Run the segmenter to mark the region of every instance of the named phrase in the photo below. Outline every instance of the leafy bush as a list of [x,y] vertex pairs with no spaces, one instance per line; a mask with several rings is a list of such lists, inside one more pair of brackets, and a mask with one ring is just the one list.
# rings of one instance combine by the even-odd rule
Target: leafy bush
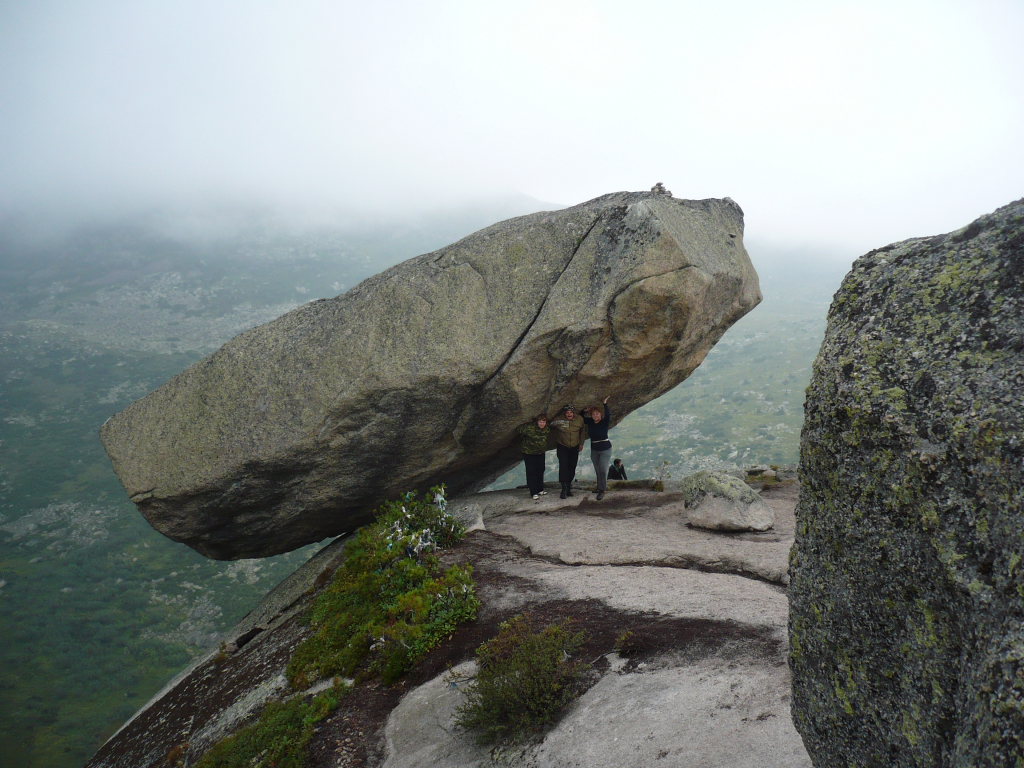
[[442,573],[434,550],[454,544],[464,536],[466,528],[447,512],[442,487],[434,488],[422,500],[414,493],[405,494],[400,501],[386,503],[378,510],[376,522],[361,529],[347,548],[345,562],[315,602],[308,618],[316,632],[296,649],[285,673],[293,686],[302,689],[325,676],[344,675],[364,679],[380,676],[387,685],[396,681],[461,623],[475,619],[478,604],[469,565],[454,566]]
[[308,744],[314,732],[314,726],[336,708],[341,696],[347,691],[347,687],[337,682],[334,687],[316,696],[308,703],[300,696],[286,702],[271,702],[266,706],[257,722],[220,741],[203,756],[195,768],[302,768],[306,763]]
[[564,708],[582,692],[590,665],[571,658],[584,642],[584,633],[571,633],[571,620],[566,619],[535,630],[531,616],[522,614],[501,624],[498,635],[480,646],[476,654],[479,670],[466,690],[466,700],[457,710],[456,723],[463,728],[477,731],[481,742],[517,741],[554,723]]

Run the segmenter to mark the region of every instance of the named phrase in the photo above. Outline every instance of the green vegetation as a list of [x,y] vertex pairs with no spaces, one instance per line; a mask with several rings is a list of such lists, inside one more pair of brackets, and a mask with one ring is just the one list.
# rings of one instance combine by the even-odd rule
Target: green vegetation
[[584,633],[571,631],[571,621],[567,619],[537,629],[529,614],[521,614],[501,624],[498,635],[480,646],[476,654],[479,670],[467,688],[465,701],[457,711],[456,723],[464,729],[476,731],[481,742],[513,742],[538,733],[555,722],[565,708],[584,691],[590,665],[572,658],[585,641]]
[[[441,573],[435,549],[451,547],[465,535],[465,527],[447,511],[443,485],[421,497],[410,491],[398,501],[387,502],[377,511],[375,523],[361,528],[346,549],[346,560],[317,598],[306,617],[316,631],[295,650],[285,673],[293,687],[301,690],[322,679],[337,675],[355,676],[357,682],[380,677],[386,685],[394,683],[463,622],[474,620],[478,605],[469,565],[455,566]],[[306,749],[315,725],[334,709],[351,685],[335,676],[333,688],[306,703],[302,695],[268,704],[258,721],[216,744],[198,763],[196,768],[301,768],[305,765]]]
[[410,492],[399,501],[386,503],[378,510],[376,523],[361,528],[347,548],[345,564],[337,570],[333,582],[319,595],[308,618],[316,632],[296,649],[286,673],[293,686],[302,689],[320,679],[334,675],[355,676],[357,680],[380,676],[387,685],[396,681],[463,622],[474,620],[478,605],[469,565],[453,566],[442,573],[433,549],[451,546],[463,537],[466,528],[446,511],[442,487],[432,489],[424,499]]
[[620,658],[628,658],[634,656],[642,651],[642,645],[631,630],[625,630],[617,636],[615,643],[613,647]]
[[156,533],[128,501],[100,445],[96,431],[109,415],[198,358],[184,355],[148,355],[105,349],[42,326],[0,326],[0,583],[0,766],[7,768],[69,768],[81,766],[98,746],[170,679],[242,617],[264,594],[316,552],[316,545],[273,558],[228,563],[213,561]]
[[[308,704],[301,695],[284,702],[272,702],[265,708],[257,722],[218,743],[196,764],[196,768],[302,768],[306,764],[307,746],[314,733],[314,726],[336,708],[341,697],[349,691],[349,686],[336,679],[333,688],[318,694]],[[174,764],[173,756],[169,756],[168,763]]]

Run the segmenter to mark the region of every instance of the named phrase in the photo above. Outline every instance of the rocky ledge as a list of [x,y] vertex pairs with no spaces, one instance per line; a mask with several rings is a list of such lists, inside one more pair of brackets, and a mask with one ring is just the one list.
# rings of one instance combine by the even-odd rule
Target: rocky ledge
[[[790,481],[766,487],[761,496],[774,512],[775,528],[765,533],[716,533],[690,527],[681,491],[612,488],[600,503],[584,487],[564,502],[552,494],[534,503],[522,490],[478,494],[451,502],[454,511],[474,528],[458,546],[444,552],[446,562],[472,562],[481,605],[477,620],[461,628],[396,687],[362,684],[320,726],[311,749],[313,766],[439,766],[450,768],[491,765],[496,760],[512,766],[648,766],[806,768],[811,764],[789,716],[790,677],[786,662],[786,558],[793,534],[796,485]],[[287,694],[283,670],[292,649],[308,632],[298,616],[344,557],[344,538],[326,548],[276,589],[224,639],[224,649],[210,653],[173,681],[101,748],[87,768],[164,766],[171,749],[193,761],[214,742],[252,719],[266,701]],[[588,638],[583,652],[601,676],[542,741],[512,750],[491,750],[453,728],[453,712],[461,694],[442,679],[447,667],[469,663],[476,646],[496,634],[498,623],[526,609],[541,621],[571,617]],[[614,652],[615,642],[626,631],[632,632],[632,653],[625,659]]]

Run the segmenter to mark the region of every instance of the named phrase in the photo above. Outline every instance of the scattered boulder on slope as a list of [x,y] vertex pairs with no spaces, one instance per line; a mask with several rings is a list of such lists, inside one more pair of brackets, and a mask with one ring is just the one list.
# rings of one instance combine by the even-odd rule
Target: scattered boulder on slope
[[858,258],[835,297],[807,396],[801,450],[801,488],[789,594],[794,719],[816,766],[1011,766],[1024,764],[1024,428],[1021,397],[1024,385],[1024,206],[1022,199],[947,235],[903,241]]
[[750,486],[738,478],[720,472],[700,471],[683,479],[680,484],[686,506],[688,521],[692,526],[718,531],[766,531],[774,525],[773,511]]
[[686,379],[729,326],[760,302],[757,276],[744,249],[742,211],[731,199],[688,201],[648,192],[611,194],[565,210],[530,215],[495,224],[445,248],[393,267],[335,298],[313,302],[243,334],[110,419],[101,430],[102,442],[130,498],[156,530],[215,559],[270,556],[368,523],[373,507],[410,489],[444,482],[452,494],[478,490],[519,460],[517,426],[570,400],[582,404],[611,395],[616,421]]

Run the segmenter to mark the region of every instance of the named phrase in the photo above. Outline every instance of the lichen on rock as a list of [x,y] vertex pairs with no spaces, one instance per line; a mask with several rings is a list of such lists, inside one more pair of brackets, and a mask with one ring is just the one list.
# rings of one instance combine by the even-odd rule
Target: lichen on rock
[[801,493],[790,573],[790,660],[794,681],[794,720],[816,765],[911,766],[1024,766],[1024,524],[1024,423],[1021,416],[1024,359],[1024,199],[946,235],[905,241],[870,252],[856,261],[831,305],[827,331],[808,387],[801,447]]

